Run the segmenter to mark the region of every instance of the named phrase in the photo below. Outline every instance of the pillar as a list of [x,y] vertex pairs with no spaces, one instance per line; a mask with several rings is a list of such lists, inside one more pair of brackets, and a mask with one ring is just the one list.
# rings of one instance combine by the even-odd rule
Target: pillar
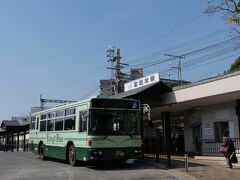
[[236,114],[238,118],[238,125],[239,135],[239,139],[240,137],[240,99],[239,99],[237,100],[236,101]]
[[23,145],[23,150],[25,153],[25,149],[26,139],[26,131],[24,131],[24,137],[23,141],[24,147]]
[[171,167],[171,155],[170,157],[171,153],[171,116],[170,112],[163,112],[162,114],[163,130],[163,142],[166,148],[165,149],[167,153],[168,167]]
[[6,145],[5,143],[6,147],[6,151],[8,151],[9,139],[9,135],[7,130],[6,139]]
[[19,132],[17,132],[17,151],[19,151]]
[[15,133],[11,132],[11,152],[13,152],[14,146],[14,142],[13,144],[14,138],[14,134]]

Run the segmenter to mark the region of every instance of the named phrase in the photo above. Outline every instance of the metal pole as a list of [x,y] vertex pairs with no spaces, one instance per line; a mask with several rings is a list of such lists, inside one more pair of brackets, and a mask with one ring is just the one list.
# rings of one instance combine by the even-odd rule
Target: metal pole
[[185,163],[185,171],[188,172],[188,154],[186,154],[184,155]]
[[168,138],[167,143],[167,156],[168,166],[170,169],[171,165],[171,148],[170,147],[171,143],[169,142],[171,142]]

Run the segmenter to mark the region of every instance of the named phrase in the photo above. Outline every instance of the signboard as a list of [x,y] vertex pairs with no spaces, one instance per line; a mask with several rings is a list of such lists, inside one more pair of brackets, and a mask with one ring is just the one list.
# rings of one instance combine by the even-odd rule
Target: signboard
[[204,135],[212,135],[213,133],[213,128],[211,124],[205,124],[204,127],[203,131]]
[[157,73],[151,74],[141,78],[139,78],[135,80],[128,82],[124,84],[124,92],[125,92],[135,89],[151,84],[155,83],[160,81],[160,75],[158,71]]

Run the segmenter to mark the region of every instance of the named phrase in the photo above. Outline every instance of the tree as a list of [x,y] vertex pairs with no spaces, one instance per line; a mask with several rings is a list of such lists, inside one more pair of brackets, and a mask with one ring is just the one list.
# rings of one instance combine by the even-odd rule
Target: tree
[[228,23],[230,24],[234,23],[240,26],[240,0],[209,0],[208,2],[208,6],[205,11],[205,13],[210,14],[217,13],[221,13],[223,14],[225,19],[227,19]]
[[225,71],[224,74],[229,73],[240,70],[240,57],[239,57],[234,61],[236,62],[232,63],[229,69],[230,70]]

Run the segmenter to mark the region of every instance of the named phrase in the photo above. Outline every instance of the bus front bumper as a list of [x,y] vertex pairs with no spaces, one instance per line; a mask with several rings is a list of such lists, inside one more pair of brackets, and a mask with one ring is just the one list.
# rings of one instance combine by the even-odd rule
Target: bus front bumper
[[113,160],[120,161],[130,159],[137,159],[142,155],[142,151],[140,147],[134,147],[136,148],[130,147],[132,148],[94,148],[88,149],[89,159],[89,161],[96,161],[100,160],[105,161],[115,161]]

